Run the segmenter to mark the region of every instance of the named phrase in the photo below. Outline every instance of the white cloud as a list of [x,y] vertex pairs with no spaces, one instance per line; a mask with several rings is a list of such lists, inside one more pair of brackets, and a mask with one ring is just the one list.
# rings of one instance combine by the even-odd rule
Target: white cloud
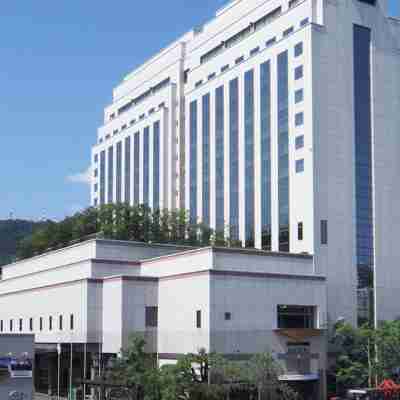
[[85,171],[67,176],[67,181],[73,183],[80,183],[90,185],[92,181],[92,168],[88,167]]

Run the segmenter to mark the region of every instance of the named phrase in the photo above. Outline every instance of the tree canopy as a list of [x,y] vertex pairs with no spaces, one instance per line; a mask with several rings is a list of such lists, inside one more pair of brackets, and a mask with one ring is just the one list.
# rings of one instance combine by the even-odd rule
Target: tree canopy
[[216,232],[209,227],[201,223],[197,224],[190,223],[186,210],[153,210],[144,205],[131,206],[122,203],[116,204],[104,205],[96,208],[90,207],[59,222],[50,221],[36,230],[28,237],[23,239],[18,245],[17,254],[18,259],[27,258],[51,250],[64,247],[75,242],[94,236],[108,239],[136,241],[150,243],[166,243],[195,246],[207,246],[211,244],[221,246],[241,246],[240,242],[230,240],[227,234],[228,228],[224,229],[224,232]]

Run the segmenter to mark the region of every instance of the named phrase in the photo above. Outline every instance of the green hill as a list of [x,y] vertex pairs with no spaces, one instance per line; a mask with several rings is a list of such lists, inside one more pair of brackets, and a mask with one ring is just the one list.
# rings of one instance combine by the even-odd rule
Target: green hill
[[24,220],[0,220],[0,265],[6,264],[14,260],[16,254],[17,244],[20,240],[32,234],[33,231],[44,223]]

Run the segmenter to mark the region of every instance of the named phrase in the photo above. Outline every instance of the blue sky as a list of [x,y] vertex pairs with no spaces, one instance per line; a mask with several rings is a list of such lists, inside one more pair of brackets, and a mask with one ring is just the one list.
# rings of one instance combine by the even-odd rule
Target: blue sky
[[[95,140],[97,127],[101,124],[103,109],[111,100],[112,89],[131,70],[181,34],[211,17],[217,8],[224,4],[226,0],[175,0],[163,1],[117,0],[110,2],[95,0],[26,0],[3,2],[0,17],[0,97],[1,139],[0,174],[0,219],[7,218],[11,211],[15,217],[37,219],[42,217],[61,218],[89,204],[89,189],[86,184],[72,181],[68,177],[84,172],[89,165],[90,149]],[[398,13],[399,0],[392,0],[392,13]]]

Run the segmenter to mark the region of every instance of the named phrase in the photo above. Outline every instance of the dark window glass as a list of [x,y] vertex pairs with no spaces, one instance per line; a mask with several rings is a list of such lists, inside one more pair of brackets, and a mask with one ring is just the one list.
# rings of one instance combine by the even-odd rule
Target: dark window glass
[[44,318],[40,317],[39,322],[39,328],[41,332],[43,329],[43,319]]
[[0,332],[3,332],[4,328],[4,323],[2,319],[0,322]]
[[301,43],[296,44],[294,49],[294,53],[295,57],[297,57],[303,54],[303,42],[299,42]]
[[309,22],[309,18],[307,18],[303,19],[300,23],[300,27],[301,25],[302,27],[308,24]]
[[125,202],[129,204],[130,202],[131,196],[130,191],[131,193],[131,136],[129,136],[125,138],[125,158],[124,162],[125,162],[124,166],[125,176]]
[[96,194],[98,190],[98,184],[96,184],[98,183],[94,184],[94,188],[93,189]]
[[239,240],[239,205],[238,207],[239,199],[239,151],[238,147],[239,135],[239,103],[238,82],[238,78],[235,79],[230,81],[229,86],[229,101],[230,141],[229,145],[230,149],[230,223],[229,221],[230,229],[230,238],[233,240]]
[[224,65],[221,69],[221,72],[223,72],[229,69],[229,64],[226,64],[228,65]]
[[211,80],[215,78],[216,77],[216,73],[211,73],[213,74],[208,75],[208,80]]
[[328,243],[328,224],[327,220],[321,220],[321,244],[323,245],[327,245]]
[[278,305],[278,329],[311,329],[315,328],[315,307],[311,306]]
[[295,147],[296,149],[300,149],[304,147],[304,137],[302,134],[301,136],[297,136],[295,139]]
[[303,89],[300,89],[295,91],[295,103],[298,103],[303,101],[304,99],[304,94]]
[[144,129],[143,136],[143,204],[148,205],[149,203],[149,176],[150,178],[149,171],[149,131],[150,131],[149,127],[145,127]]
[[140,201],[140,132],[136,132],[134,135],[134,204],[138,205]]
[[301,65],[295,68],[295,80],[301,79],[303,76],[303,66]]
[[294,28],[295,27],[291,27],[287,29],[283,32],[283,35],[284,37],[290,35],[292,32],[293,34]]
[[301,160],[296,160],[296,173],[300,173],[304,171],[304,159],[299,159]]
[[70,330],[74,330],[74,316],[72,313],[70,316]]
[[13,322],[12,318],[9,322],[9,328],[11,329],[9,329],[11,333],[13,330]]
[[190,169],[189,173],[190,191],[190,223],[197,223],[197,143],[198,139],[197,116],[197,101],[192,101],[190,104],[190,142]]
[[260,66],[260,107],[261,127],[260,132],[261,138],[261,213],[262,235],[262,248],[265,250],[271,250],[271,72],[270,61],[267,61]]
[[303,240],[303,224],[304,223],[300,222],[298,224],[298,240],[301,241]]
[[114,150],[112,146],[108,148],[108,194],[107,199],[109,204],[113,202],[113,198],[114,182],[113,180],[114,176]]
[[276,43],[276,37],[274,37],[270,39],[266,42],[265,46],[266,44],[266,47],[269,47],[275,43]]
[[202,160],[202,165],[203,169],[202,174],[202,220],[206,225],[210,224],[210,158],[210,96],[211,95],[207,94],[202,97]]
[[250,51],[250,56],[252,56],[258,53],[260,49],[260,47],[257,47],[253,49]]
[[376,4],[376,0],[359,0],[360,2],[371,5],[375,6]]
[[240,57],[235,60],[235,64],[238,64],[244,61],[244,56],[242,56]]
[[22,331],[23,329],[23,321],[21,317],[19,320],[19,331]]
[[158,307],[156,306],[147,306],[145,309],[145,326],[148,327],[157,327],[158,325]]
[[153,124],[153,209],[160,209],[160,122],[158,121]]
[[225,312],[224,317],[226,321],[230,321],[232,316],[230,312]]
[[216,170],[216,181],[215,185],[216,195],[216,232],[223,232],[224,228],[224,186],[225,177],[224,174],[224,131],[225,133],[224,124],[224,87],[222,86],[216,89],[215,100],[215,142]]
[[33,331],[33,318],[30,318],[29,321],[29,330],[32,331]]
[[195,84],[195,86],[196,88],[200,86],[200,84],[201,86],[203,82],[201,79],[199,82],[198,80]]
[[53,320],[51,315],[49,318],[49,330],[51,331],[52,330]]
[[100,199],[100,205],[106,204],[105,203],[105,157],[105,151],[101,151],[100,156],[100,196],[99,201]]
[[201,310],[197,310],[196,313],[196,328],[201,328]]
[[[355,183],[356,205],[356,252],[358,271],[358,281],[359,289],[371,288],[373,280],[374,258],[373,190],[372,147],[372,124],[371,95],[371,30],[365,27],[354,24],[353,30],[354,88],[355,151]],[[359,315],[360,323],[363,316],[360,309]],[[375,4],[371,1],[363,1],[369,4]],[[367,318],[373,318],[372,314]]]
[[289,158],[288,154],[289,134],[289,126],[288,122],[289,116],[289,104],[288,75],[288,52],[286,51],[278,55],[278,69],[277,73],[278,81],[278,153],[278,188],[279,210],[279,251],[288,252],[290,248],[289,237]]
[[296,126],[300,126],[304,124],[304,116],[303,112],[302,112],[295,114],[295,124]]
[[244,108],[245,128],[245,212],[246,216],[245,225],[245,229],[246,247],[254,247],[254,203],[255,199],[254,188],[254,113],[254,71],[250,70],[245,73],[244,82],[245,80],[244,94],[245,110]]
[[59,317],[59,330],[63,330],[63,317],[61,314]]
[[117,158],[116,163],[116,202],[119,203],[122,201],[122,142],[118,142],[116,148],[116,156]]
[[98,154],[95,154],[94,157],[94,162],[97,163],[98,161]]

